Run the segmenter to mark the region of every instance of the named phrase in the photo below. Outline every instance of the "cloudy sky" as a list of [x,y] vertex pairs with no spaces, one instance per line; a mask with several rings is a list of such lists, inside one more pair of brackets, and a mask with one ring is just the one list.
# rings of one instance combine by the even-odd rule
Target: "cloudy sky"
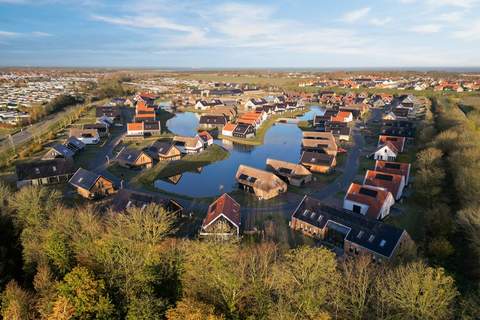
[[274,0],[268,1],[166,0],[0,0],[0,66],[85,66],[219,68],[254,67],[436,67],[480,67],[480,0],[384,0],[380,1],[342,0]]

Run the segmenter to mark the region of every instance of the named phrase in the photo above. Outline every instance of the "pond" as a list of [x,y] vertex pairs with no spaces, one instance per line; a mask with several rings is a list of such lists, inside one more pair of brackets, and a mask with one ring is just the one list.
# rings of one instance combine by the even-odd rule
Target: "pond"
[[[266,159],[270,158],[298,163],[301,155],[301,145],[302,131],[294,124],[276,124],[269,129],[264,138],[264,144],[257,146],[249,146],[233,143],[227,140],[215,140],[215,143],[229,150],[230,156],[226,159],[206,166],[194,172],[185,172],[180,176],[172,177],[171,181],[155,180],[155,187],[165,191],[192,197],[205,197],[216,196],[224,192],[231,192],[236,186],[235,175],[239,165],[242,164],[261,169],[266,169]],[[198,114],[188,112],[178,114],[167,122],[168,129],[175,134],[192,136],[196,134],[196,129],[198,125]],[[322,114],[323,109],[319,107],[311,107],[311,109],[299,119],[306,120],[311,120],[315,114]]]

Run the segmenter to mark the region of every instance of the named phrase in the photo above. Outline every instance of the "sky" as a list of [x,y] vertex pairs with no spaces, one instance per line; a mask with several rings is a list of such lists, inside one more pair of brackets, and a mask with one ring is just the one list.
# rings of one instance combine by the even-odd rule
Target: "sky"
[[288,0],[240,1],[198,0],[0,0],[0,66],[125,67],[240,68],[353,68],[376,67],[398,68],[411,67],[480,67],[480,0]]

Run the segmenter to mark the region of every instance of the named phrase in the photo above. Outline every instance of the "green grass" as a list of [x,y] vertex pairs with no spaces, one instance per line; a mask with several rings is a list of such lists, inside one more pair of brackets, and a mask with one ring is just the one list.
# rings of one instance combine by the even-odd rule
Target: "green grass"
[[365,174],[367,170],[373,170],[375,167],[375,160],[370,158],[366,158],[364,155],[360,156],[359,161],[358,174],[364,175]]
[[228,151],[221,147],[215,144],[199,154],[192,154],[184,156],[181,160],[166,162],[158,162],[153,168],[143,171],[132,180],[133,183],[149,186],[158,178],[164,178],[188,171],[196,170],[196,168],[205,166],[214,162],[226,159],[229,155]]
[[414,205],[411,200],[407,199],[404,203],[398,203],[394,206],[402,210],[402,213],[394,217],[390,215],[386,218],[385,222],[394,226],[405,229],[407,231],[414,241],[419,241],[423,239],[424,228],[423,213],[422,209]]

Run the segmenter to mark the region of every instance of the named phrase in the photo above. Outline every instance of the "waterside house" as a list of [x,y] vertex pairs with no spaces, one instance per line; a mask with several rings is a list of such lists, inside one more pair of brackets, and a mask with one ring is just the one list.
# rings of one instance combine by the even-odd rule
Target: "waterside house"
[[145,152],[141,150],[125,148],[120,151],[116,158],[117,163],[121,166],[130,169],[135,168],[151,168],[153,165],[153,158]]
[[236,179],[242,189],[246,190],[255,194],[259,200],[263,200],[261,199],[267,200],[275,197],[282,193],[287,192],[287,184],[274,174],[269,172],[243,165],[240,165],[237,171],[236,175]]
[[155,142],[144,150],[154,159],[158,161],[172,161],[181,159],[181,151],[176,147],[172,141],[164,141],[160,140]]
[[312,172],[321,173],[329,173],[336,165],[336,157],[323,153],[312,152],[304,151],[301,156],[300,163]]
[[301,186],[311,181],[312,179],[312,173],[302,165],[273,159],[267,159],[266,162],[267,166],[278,176],[283,180],[294,186]]
[[123,212],[131,208],[139,208],[143,209],[150,204],[155,204],[161,207],[165,210],[177,216],[181,215],[183,211],[183,207],[173,199],[163,198],[157,195],[124,189],[120,189],[115,195],[112,201],[112,209],[116,212]]

